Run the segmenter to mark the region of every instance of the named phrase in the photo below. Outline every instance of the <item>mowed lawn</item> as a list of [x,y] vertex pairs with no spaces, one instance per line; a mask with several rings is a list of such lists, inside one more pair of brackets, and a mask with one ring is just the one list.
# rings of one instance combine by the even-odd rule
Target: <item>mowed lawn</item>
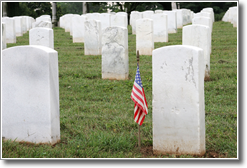
[[[54,48],[58,53],[59,67],[60,125],[61,141],[54,146],[4,141],[2,145],[2,157],[5,158],[177,158],[196,158],[199,156],[185,155],[154,155],[152,152],[152,95],[152,56],[140,56],[140,70],[142,81],[145,91],[149,112],[141,128],[141,151],[138,150],[138,126],[133,119],[134,102],[130,98],[136,71],[136,36],[131,34],[131,27],[129,26],[128,40],[129,42],[129,79],[124,81],[110,80],[103,80],[101,76],[101,55],[95,56],[84,56],[84,43],[73,43],[70,33],[61,28],[54,28]],[[237,40],[237,28],[234,28],[231,23],[221,22],[214,22],[212,37],[212,50],[210,64],[210,81],[205,81],[204,85],[205,97],[206,154],[202,158],[237,158]],[[155,48],[171,45],[182,45],[182,29],[178,29],[177,34],[169,34],[169,43],[155,43]],[[8,47],[20,45],[28,45],[28,32],[21,37],[17,37],[17,44],[7,44]]]

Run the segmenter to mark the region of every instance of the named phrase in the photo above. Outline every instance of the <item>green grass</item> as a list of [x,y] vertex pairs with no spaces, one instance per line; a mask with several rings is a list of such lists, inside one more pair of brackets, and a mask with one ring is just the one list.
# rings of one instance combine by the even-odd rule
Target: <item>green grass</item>
[[[3,142],[2,151],[2,158],[144,158],[150,158],[154,157],[163,158],[194,158],[198,156],[184,155],[179,156],[173,155],[152,155],[152,56],[140,56],[140,71],[149,109],[149,113],[146,118],[141,128],[142,150],[138,151],[138,126],[133,119],[133,110],[134,104],[130,97],[136,70],[136,57],[135,53],[136,45],[135,40],[136,36],[131,34],[131,27],[128,27],[129,31],[128,37],[129,43],[129,79],[124,81],[108,80],[102,80],[101,75],[101,56],[84,56],[84,43],[72,43],[72,37],[61,28],[54,28],[54,49],[58,51],[59,69],[60,115],[61,142],[53,146],[13,142],[7,141]],[[237,158],[237,29],[232,27],[232,24],[223,22],[215,22],[213,27],[212,42],[210,81],[205,82],[205,97],[206,143],[206,153],[203,157]],[[178,45],[182,44],[182,29],[178,29],[177,34],[169,34],[169,43],[155,43],[155,48],[171,45]],[[17,44],[7,44],[8,47],[20,45],[28,45],[28,32],[21,37],[17,37]]]

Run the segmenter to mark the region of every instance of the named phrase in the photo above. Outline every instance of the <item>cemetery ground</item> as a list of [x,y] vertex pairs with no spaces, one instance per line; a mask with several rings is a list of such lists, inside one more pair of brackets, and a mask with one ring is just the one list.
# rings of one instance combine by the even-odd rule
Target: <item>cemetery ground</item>
[[[5,158],[199,158],[237,158],[237,28],[232,27],[231,22],[219,22],[214,22],[212,38],[212,50],[210,64],[210,80],[204,82],[205,106],[206,148],[206,154],[202,156],[166,154],[167,155],[154,155],[152,152],[152,65],[152,56],[140,56],[140,71],[148,105],[148,113],[141,128],[141,151],[138,150],[138,126],[133,119],[134,103],[130,97],[134,81],[136,70],[136,36],[131,34],[131,27],[128,25],[129,57],[129,80],[103,80],[101,76],[101,55],[95,56],[84,56],[84,43],[72,43],[72,36],[61,28],[54,28],[54,49],[58,51],[59,69],[60,125],[61,141],[53,146],[46,144],[35,144],[20,142],[3,141],[2,148],[2,157]],[[155,43],[155,48],[171,45],[182,45],[182,29],[178,29],[178,32],[174,34],[169,34],[169,43]],[[7,44],[7,47],[22,45],[28,45],[28,32],[21,37],[17,37],[17,44]]]

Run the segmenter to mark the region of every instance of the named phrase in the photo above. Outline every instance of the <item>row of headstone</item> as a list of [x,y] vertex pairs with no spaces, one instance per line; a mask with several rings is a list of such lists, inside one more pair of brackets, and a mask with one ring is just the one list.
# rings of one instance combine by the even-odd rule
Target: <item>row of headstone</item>
[[[190,154],[203,155],[205,152],[205,120],[204,85],[203,50],[198,47],[183,45],[176,45],[174,46],[168,46],[156,49],[152,52],[153,96],[153,150],[155,154]],[[13,47],[3,50],[2,61],[2,77],[3,81],[2,85],[3,89],[2,104],[2,135],[4,139],[37,143],[47,143],[54,144],[60,141],[59,97],[58,59],[58,55],[56,51],[47,47],[41,46],[30,45]],[[121,73],[113,79],[117,79],[120,76],[126,76],[128,69],[125,63],[128,57],[127,54],[127,29],[120,27],[109,27],[104,31],[102,40],[104,45],[102,52],[102,77],[108,77],[112,69]]]
[[31,29],[31,26],[34,21],[34,19],[32,17],[28,16],[16,16],[14,17],[3,17],[2,20],[2,25],[4,22],[5,26],[5,43],[16,43],[16,37],[21,36],[25,33]]
[[232,7],[231,7],[227,10],[222,19],[222,21],[227,22],[231,22],[229,23],[233,24],[233,27],[237,27],[238,19],[238,7],[236,6]]
[[[196,38],[204,41],[203,34],[197,36],[192,33],[199,32],[210,32],[208,26],[198,25],[191,25],[183,27],[183,45],[171,46],[156,49],[152,51],[153,95],[153,150],[155,154],[163,153],[182,154],[192,154],[203,155],[205,152],[205,116],[204,93],[204,49],[197,47],[185,45],[184,39],[191,38]],[[59,141],[60,137],[59,112],[59,98],[58,61],[57,52],[46,47],[29,45],[31,46],[25,46],[13,47],[3,51],[3,112],[3,138],[8,139],[38,143],[49,143],[53,144]],[[129,70],[128,59],[128,33],[126,28],[120,27],[107,27],[102,34],[102,40],[98,39],[98,42],[102,41],[102,79],[127,79]],[[93,32],[95,27],[101,32],[101,22],[94,20],[89,20],[85,22],[85,28]],[[152,27],[153,19],[143,18],[136,22],[147,21],[144,25]],[[96,33],[91,33],[87,38],[91,37],[91,42]],[[30,30],[30,32],[40,29],[48,29],[46,28],[37,28]],[[203,27],[206,29],[201,31],[195,27]],[[91,43],[92,47],[97,44]],[[196,29],[189,29],[191,26]],[[47,99],[47,95],[51,96]],[[190,30],[190,33],[185,31]]]
[[[177,32],[177,28],[182,28],[184,24],[185,25],[192,22],[192,20],[194,12],[193,12],[188,9],[178,9],[170,11],[166,10],[159,10],[151,11],[151,10],[140,12],[136,11],[132,11],[130,15],[130,24],[132,27],[132,34],[136,34],[136,23],[135,25],[136,20],[144,18],[148,18],[151,19],[155,18],[155,15],[158,14],[166,14],[167,16],[167,21],[168,33],[175,33]],[[155,26],[155,23],[154,24]]]
[[112,27],[119,26],[127,28],[128,21],[127,20],[127,13],[123,12],[119,12],[115,14],[114,13],[108,14],[110,13],[89,13],[81,15],[75,14],[67,14],[60,17],[60,27],[64,28],[65,30],[65,32],[70,32],[70,35],[73,36],[73,42],[84,42],[84,30],[85,26],[84,22],[88,20],[96,20],[101,22],[101,31],[102,31],[108,27]]
[[2,20],[2,25],[3,29],[2,34],[3,38],[2,43],[2,49],[6,49],[7,43],[16,43],[16,37],[21,36],[25,33],[33,28],[50,28],[48,29],[40,29],[34,30],[31,32],[30,30],[29,43],[31,45],[41,45],[46,46],[52,48],[54,48],[54,37],[52,27],[52,25],[50,21],[50,15],[43,15],[37,18],[36,19],[36,23],[35,21],[32,17],[26,16],[16,16],[11,18],[9,17],[3,17]]

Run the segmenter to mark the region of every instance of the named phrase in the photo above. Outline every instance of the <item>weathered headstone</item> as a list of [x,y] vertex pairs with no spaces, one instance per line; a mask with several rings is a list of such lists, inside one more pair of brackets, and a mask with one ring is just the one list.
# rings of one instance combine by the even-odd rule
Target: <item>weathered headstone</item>
[[16,36],[23,36],[22,23],[22,17],[13,17],[15,21],[15,28]]
[[182,44],[185,45],[189,45],[201,48],[203,49],[204,63],[205,80],[208,80],[210,77],[210,45],[211,45],[210,41],[211,39],[210,28],[207,26],[195,24],[196,25],[191,25],[185,26],[183,27],[182,38]]
[[84,28],[85,28],[84,24],[86,17],[84,16],[75,16],[72,18],[73,26],[72,24],[73,28],[72,26],[73,32],[73,43],[80,42],[78,43],[84,42]]
[[153,101],[153,146],[153,154],[180,154],[203,155],[205,154],[205,121],[204,86],[203,49],[194,46],[178,45],[174,46],[168,46],[160,48],[154,50],[152,56],[152,65]]
[[15,19],[13,18],[4,17],[3,19],[2,17],[2,23],[3,21],[6,25],[6,31],[5,29],[6,33],[6,43],[16,43],[16,39],[15,26]]
[[2,24],[2,50],[6,48],[7,48],[6,41],[6,25],[3,21]]
[[125,80],[128,79],[129,72],[128,53],[128,32],[127,28],[121,27],[107,27],[102,34],[102,78],[105,79]]
[[140,19],[136,20],[136,51],[139,50],[139,54],[142,55],[152,55],[152,52],[154,48],[153,28],[153,21],[152,19],[144,18],[142,19]]
[[83,23],[85,23],[84,40],[84,55],[101,55],[101,48],[102,50],[101,43],[101,35],[102,37],[101,30],[101,22],[97,20],[88,20]]
[[48,47],[54,49],[54,38],[53,29],[48,28],[44,28],[38,27],[39,28],[34,28],[29,31],[29,45],[39,45]]
[[51,18],[50,15],[41,15],[41,16],[36,18],[36,22],[45,21],[51,22]]
[[59,90],[58,67],[58,54],[55,50],[42,46],[34,46],[30,45],[28,46],[18,46],[9,48],[2,51],[2,137],[7,140],[31,142],[32,143],[47,143],[54,144],[60,141],[60,129],[59,106]]
[[47,28],[52,28],[52,23],[48,21],[37,21],[39,22],[35,21],[37,22],[32,23],[32,28],[40,27]]
[[162,13],[157,13],[159,14],[153,14],[152,18],[153,20],[153,38],[154,42],[168,42],[168,19],[167,15]]

